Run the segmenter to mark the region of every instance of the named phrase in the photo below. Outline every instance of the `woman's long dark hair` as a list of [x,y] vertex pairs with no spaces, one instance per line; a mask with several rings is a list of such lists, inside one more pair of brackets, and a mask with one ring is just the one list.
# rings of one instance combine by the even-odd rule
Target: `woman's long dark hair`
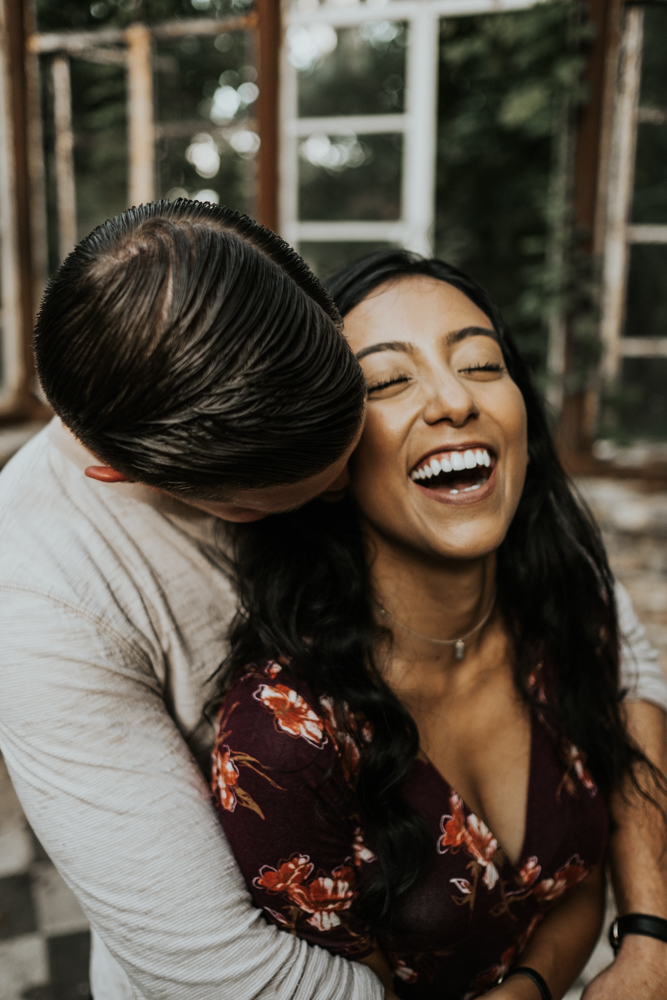
[[[356,787],[359,812],[367,840],[379,858],[381,873],[362,893],[356,908],[374,928],[389,927],[391,903],[424,873],[433,851],[424,822],[404,802],[400,789],[420,747],[415,722],[383,680],[375,652],[381,632],[374,619],[370,581],[361,534],[352,502],[346,500],[334,506],[317,500],[301,510],[235,528],[235,566],[241,609],[232,627],[227,679],[235,677],[248,663],[281,654],[293,658],[294,667],[317,691],[332,695],[344,725],[343,704],[373,725],[373,740],[360,746],[362,757]],[[529,461],[524,490],[514,519],[498,552],[497,589],[499,607],[514,641],[516,686],[529,703],[532,698],[528,675],[546,657],[556,677],[558,714],[553,720],[560,734],[585,753],[590,770],[606,799],[643,757],[626,735],[620,714],[619,639],[614,584],[600,535],[588,510],[573,492],[558,459],[539,399],[525,365],[507,332],[500,314],[481,287],[453,266],[397,249],[374,254],[340,271],[329,283],[329,291],[343,316],[380,285],[412,275],[426,275],[458,288],[488,316],[499,335],[506,368],[523,395],[527,412]]]

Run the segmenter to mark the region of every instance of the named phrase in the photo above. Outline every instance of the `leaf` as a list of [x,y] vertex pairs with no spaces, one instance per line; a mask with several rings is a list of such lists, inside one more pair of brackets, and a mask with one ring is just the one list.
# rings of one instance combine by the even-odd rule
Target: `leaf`
[[237,786],[234,790],[238,801],[245,807],[250,809],[259,815],[261,819],[265,820],[265,817],[260,807],[249,794],[239,787]]

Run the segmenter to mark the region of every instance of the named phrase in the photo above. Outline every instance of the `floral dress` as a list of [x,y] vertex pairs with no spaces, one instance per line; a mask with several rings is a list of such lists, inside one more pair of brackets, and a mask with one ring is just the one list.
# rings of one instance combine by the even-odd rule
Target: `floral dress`
[[272,662],[249,668],[228,693],[222,706],[213,758],[212,796],[224,829],[256,903],[271,922],[333,952],[355,960],[382,946],[395,973],[395,993],[406,1000],[470,1000],[487,992],[512,965],[544,915],[603,859],[608,829],[608,812],[575,746],[557,748],[544,718],[537,712],[532,718],[530,771],[525,836],[519,862],[512,865],[493,834],[427,759],[416,759],[404,785],[404,798],[426,821],[433,834],[433,862],[418,882],[394,905],[392,938],[373,939],[351,908],[363,882],[374,874],[378,862],[365,842],[354,800],[354,774],[358,759],[357,743],[336,727],[332,702],[326,695],[317,695],[285,666]]

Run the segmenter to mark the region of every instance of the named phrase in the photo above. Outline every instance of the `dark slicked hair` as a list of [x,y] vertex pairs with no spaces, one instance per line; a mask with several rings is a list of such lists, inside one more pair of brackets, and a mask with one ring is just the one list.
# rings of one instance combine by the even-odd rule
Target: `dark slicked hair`
[[36,365],[45,394],[58,415],[84,445],[106,463],[129,478],[192,499],[219,499],[237,490],[293,483],[323,471],[346,451],[361,424],[365,394],[364,378],[342,335],[340,316],[330,297],[296,252],[275,234],[231,209],[181,199],[133,208],[99,226],[74,249],[51,280],[45,294],[35,332]]

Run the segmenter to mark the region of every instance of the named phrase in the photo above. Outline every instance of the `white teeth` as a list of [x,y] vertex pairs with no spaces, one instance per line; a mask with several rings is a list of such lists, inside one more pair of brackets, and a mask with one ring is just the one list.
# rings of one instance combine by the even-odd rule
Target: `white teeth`
[[[440,472],[447,473],[454,471],[470,470],[479,467],[489,468],[491,464],[491,459],[487,449],[467,449],[463,452],[454,451],[439,458],[432,458],[420,468],[413,471],[410,476],[413,481],[429,479],[440,474]],[[479,485],[468,487],[465,491],[478,488]]]
[[450,492],[450,495],[458,494],[460,490],[456,489],[452,489],[448,492]]

